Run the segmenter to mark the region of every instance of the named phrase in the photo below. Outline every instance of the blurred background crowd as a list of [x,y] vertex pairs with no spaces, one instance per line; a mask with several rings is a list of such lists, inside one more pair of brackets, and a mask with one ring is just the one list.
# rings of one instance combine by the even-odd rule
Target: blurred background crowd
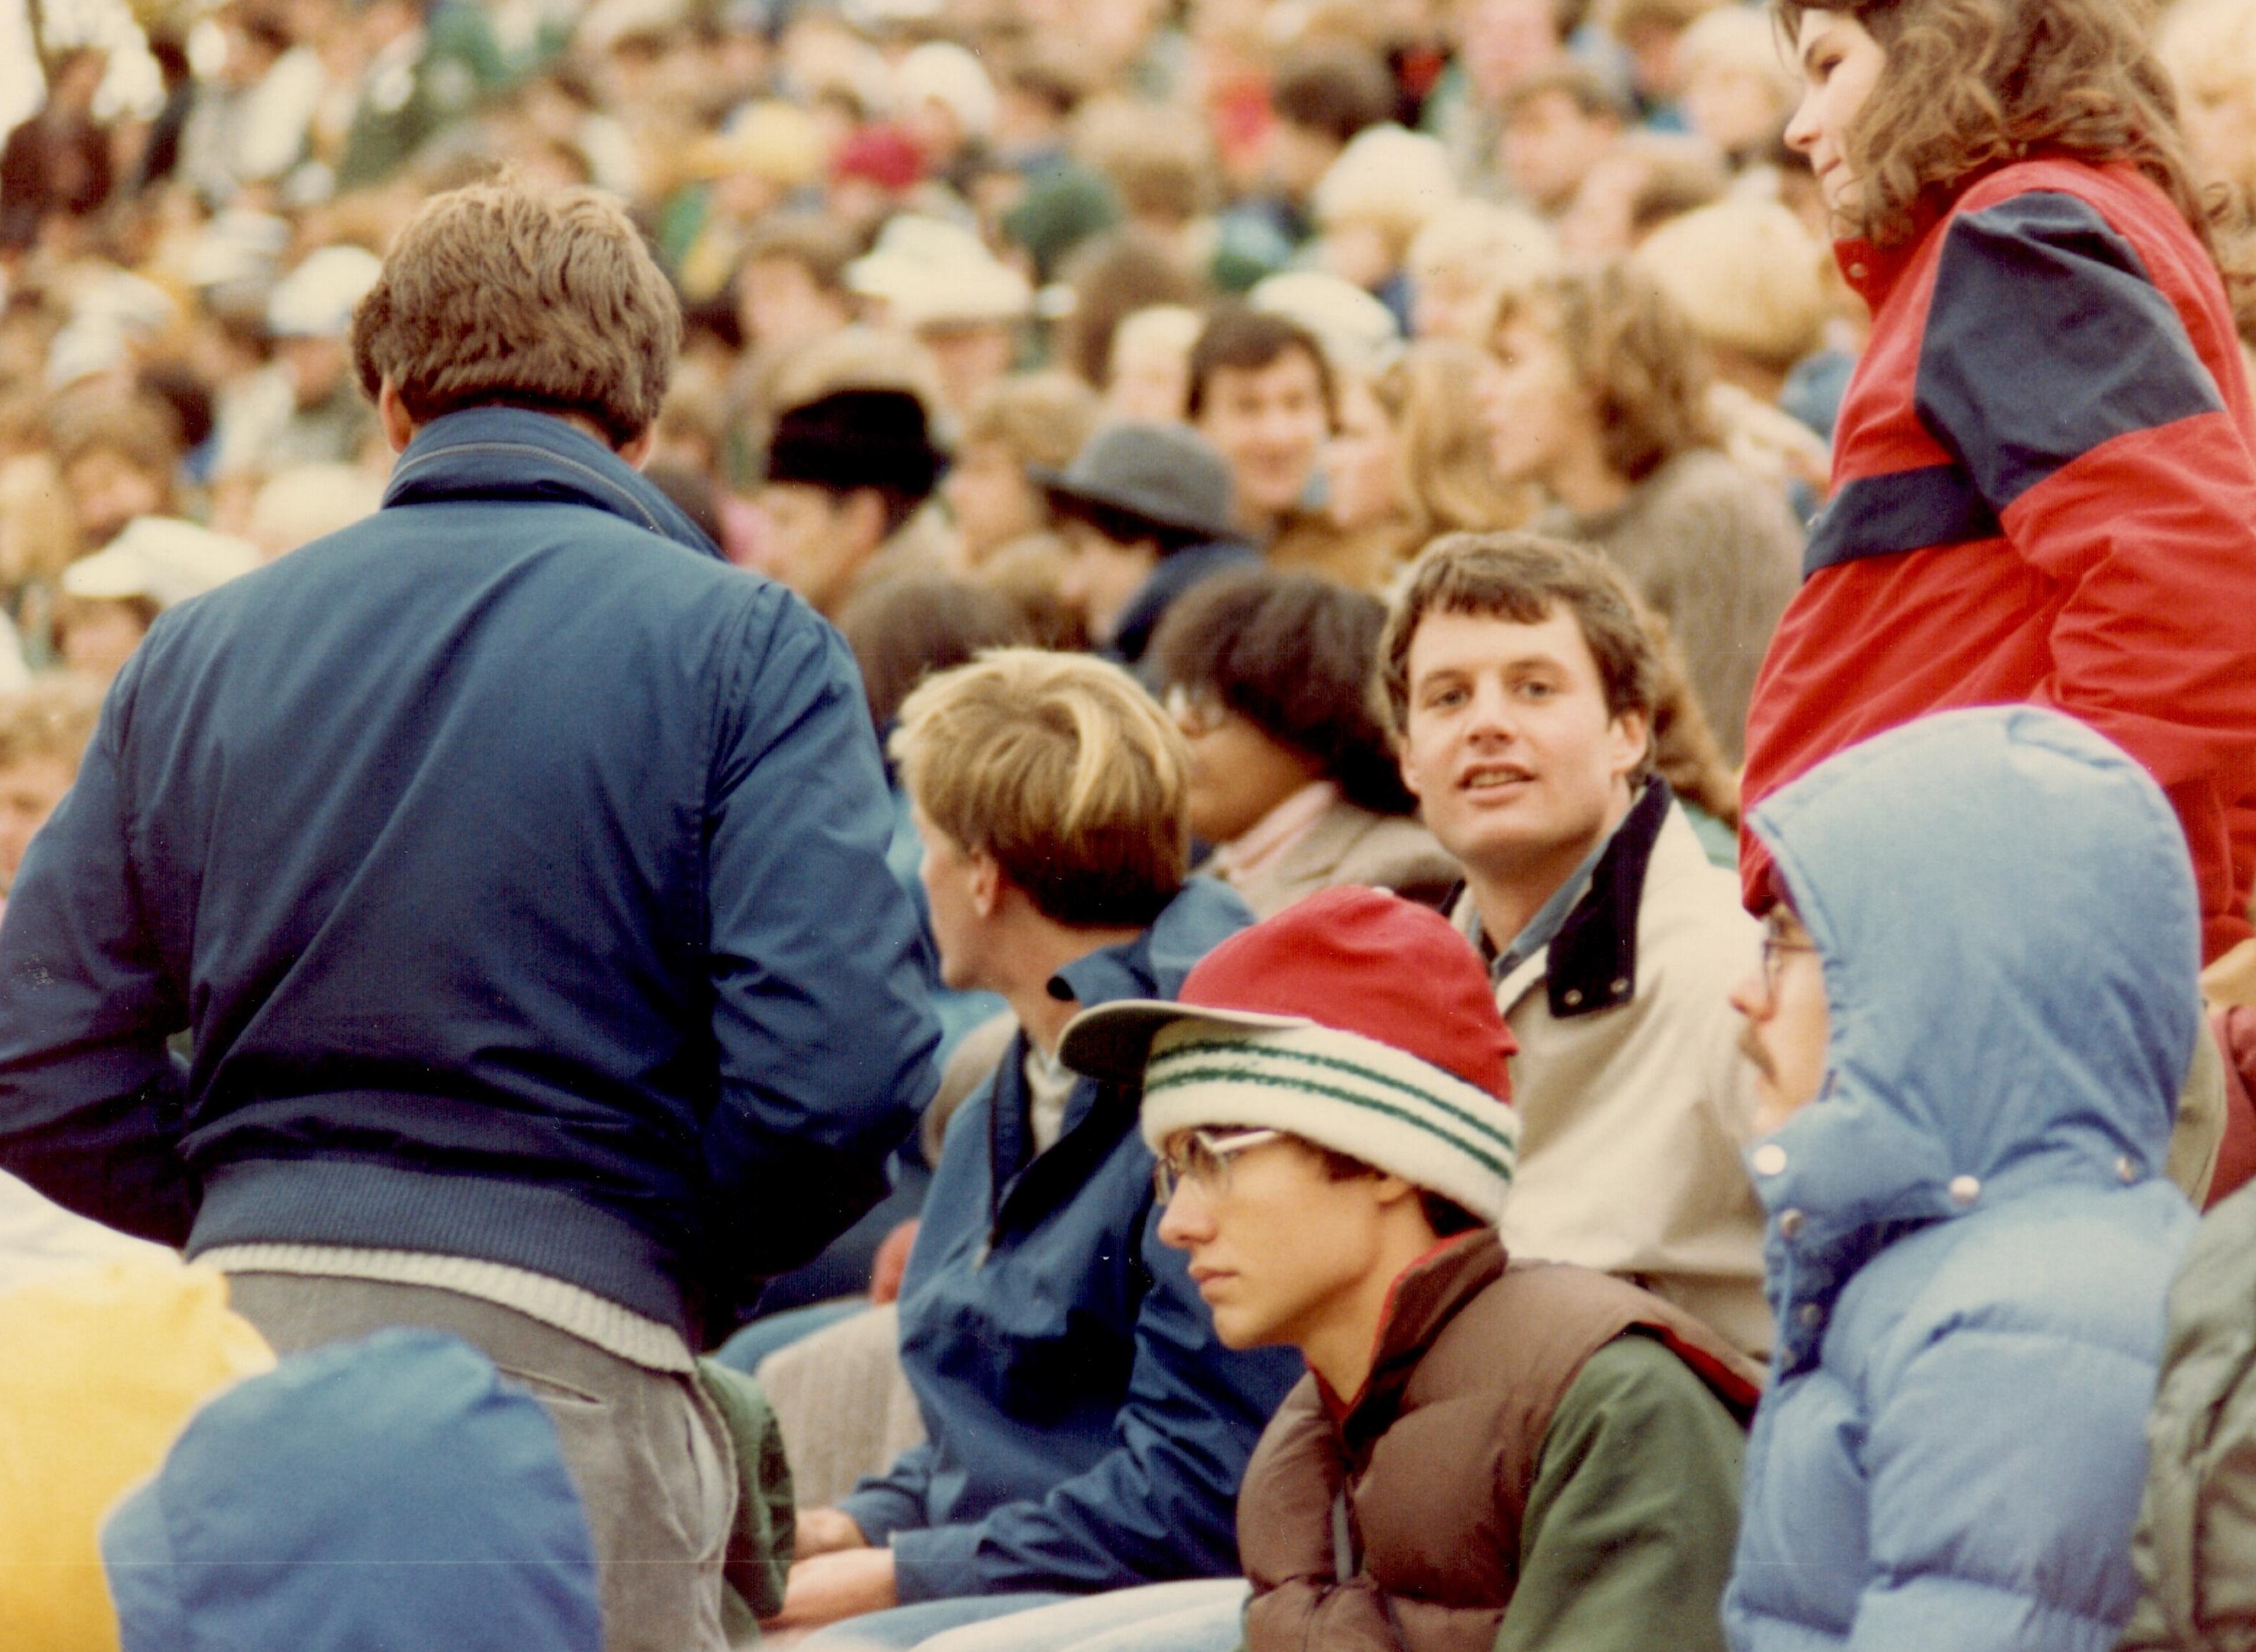
[[[68,776],[93,683],[113,673],[157,611],[377,508],[391,458],[349,357],[348,324],[391,232],[421,199],[499,167],[617,191],[649,230],[691,323],[649,471],[739,561],[789,581],[856,640],[879,717],[926,665],[1004,634],[1139,660],[1167,603],[1200,571],[1253,557],[1376,597],[1436,532],[1535,525],[1602,545],[1672,626],[1714,756],[1732,764],[1755,663],[1797,576],[1803,524],[1823,500],[1830,420],[1858,344],[1863,310],[1836,276],[1808,164],[1780,141],[1795,89],[1765,11],[1703,0],[8,0],[0,26],[0,690],[17,695],[0,731],[7,808],[33,820]],[[2164,25],[2203,166],[2236,188],[2256,172],[2256,9],[2238,0],[2182,0]],[[1137,492],[1132,452],[1057,489],[1098,428],[1124,420],[1183,426],[1184,453],[1161,454],[1157,491]],[[1728,770],[1678,760],[1678,789],[1729,824]],[[1173,575],[1107,552],[1154,550]]]

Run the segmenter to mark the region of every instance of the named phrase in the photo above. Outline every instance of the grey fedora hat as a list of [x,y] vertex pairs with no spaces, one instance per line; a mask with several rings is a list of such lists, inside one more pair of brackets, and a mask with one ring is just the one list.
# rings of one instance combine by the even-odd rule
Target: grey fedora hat
[[1133,518],[1171,533],[1187,533],[1210,540],[1237,537],[1231,523],[1234,483],[1226,463],[1202,439],[1184,426],[1124,420],[1104,427],[1090,438],[1065,471],[1030,467],[1029,477],[1047,492],[1055,509],[1068,516],[1091,507]]

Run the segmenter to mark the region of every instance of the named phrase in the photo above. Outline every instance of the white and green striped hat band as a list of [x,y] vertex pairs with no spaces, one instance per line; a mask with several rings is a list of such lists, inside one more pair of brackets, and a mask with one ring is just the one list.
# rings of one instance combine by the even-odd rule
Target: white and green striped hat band
[[1145,1139],[1155,1148],[1185,1129],[1225,1125],[1274,1128],[1354,1158],[1441,1196],[1490,1223],[1499,1218],[1514,1175],[1519,1120],[1515,1110],[1491,1094],[1416,1056],[1361,1034],[1313,1024],[1280,1028],[1244,1028],[1201,1020],[1186,1006],[1186,1016],[1160,1030],[1153,1041],[1145,1082],[1141,1123]]

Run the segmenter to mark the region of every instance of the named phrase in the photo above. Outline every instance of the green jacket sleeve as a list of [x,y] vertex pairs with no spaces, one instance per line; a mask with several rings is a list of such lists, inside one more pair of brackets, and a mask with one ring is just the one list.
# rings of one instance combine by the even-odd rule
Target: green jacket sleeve
[[1494,1652],[1639,1652],[1660,1646],[1676,1652],[1724,1652],[1718,1606],[1736,1546],[1745,1435],[1699,1377],[1655,1338],[1632,1331],[1608,1345],[1589,1360],[1554,1414],[1522,1524],[1519,1584],[1500,1627]]

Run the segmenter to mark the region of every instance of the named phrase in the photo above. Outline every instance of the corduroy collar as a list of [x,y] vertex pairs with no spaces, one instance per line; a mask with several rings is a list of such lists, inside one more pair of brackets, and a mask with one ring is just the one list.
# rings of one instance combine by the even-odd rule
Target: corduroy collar
[[603,443],[560,418],[513,406],[482,406],[444,415],[421,427],[395,465],[383,500],[384,507],[468,500],[575,504],[602,510],[683,546],[718,558],[719,549],[673,501]]

